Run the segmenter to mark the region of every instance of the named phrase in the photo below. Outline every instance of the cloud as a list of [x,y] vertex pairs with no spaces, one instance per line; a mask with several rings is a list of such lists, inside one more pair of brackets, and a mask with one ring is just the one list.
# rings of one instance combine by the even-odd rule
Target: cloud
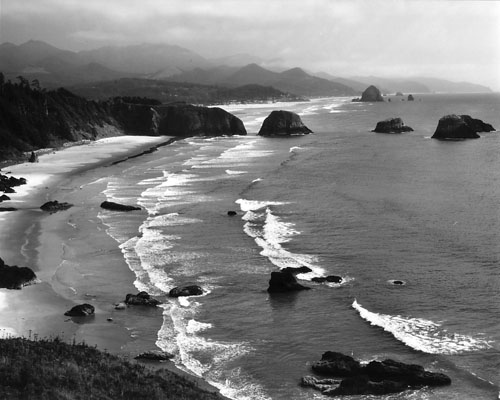
[[332,73],[344,74],[349,71],[386,71],[407,73],[411,71],[447,71],[444,75],[458,79],[477,76],[476,70],[488,74],[480,79],[489,79],[500,88],[500,51],[500,1],[408,0],[176,0],[2,0],[0,32],[2,40],[20,43],[33,38],[47,41],[59,47],[76,50],[115,44],[136,44],[146,42],[164,42],[183,46],[209,57],[218,57],[238,53],[248,53],[268,59],[281,58],[290,66],[302,66],[312,70],[322,69]]

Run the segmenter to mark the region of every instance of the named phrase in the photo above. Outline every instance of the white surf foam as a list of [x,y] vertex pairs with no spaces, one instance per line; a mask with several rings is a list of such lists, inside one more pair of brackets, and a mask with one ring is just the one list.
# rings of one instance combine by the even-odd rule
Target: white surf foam
[[248,172],[246,171],[230,170],[229,169],[225,171],[226,174],[231,175],[238,175],[245,174]]
[[372,325],[380,327],[391,334],[397,339],[413,349],[432,354],[444,354],[448,355],[491,348],[491,344],[486,340],[462,334],[450,333],[439,324],[430,320],[374,313],[364,308],[355,299],[351,307],[357,310],[362,318],[368,321]]

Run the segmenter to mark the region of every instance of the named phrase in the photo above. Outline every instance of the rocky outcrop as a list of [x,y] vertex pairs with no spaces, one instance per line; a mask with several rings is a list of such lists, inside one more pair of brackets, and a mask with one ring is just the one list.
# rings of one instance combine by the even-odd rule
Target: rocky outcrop
[[382,133],[397,133],[410,132],[414,130],[410,127],[405,125],[401,118],[390,118],[383,121],[378,122],[373,132]]
[[379,89],[373,85],[371,85],[363,92],[361,98],[353,99],[353,101],[362,102],[383,102],[384,100]]
[[75,306],[64,314],[65,316],[80,317],[84,317],[89,316],[94,314],[95,308],[91,305],[87,303]]
[[52,201],[49,201],[43,204],[40,208],[44,211],[52,213],[55,212],[69,209],[74,205],[66,202],[61,203],[56,200]]
[[306,266],[303,266],[299,267],[288,267],[281,269],[281,272],[290,272],[293,274],[302,274],[312,272],[312,269]]
[[411,94],[409,94],[407,100],[410,101],[414,101],[414,96]]
[[432,138],[443,140],[454,140],[471,139],[475,139],[480,137],[474,127],[468,124],[465,119],[457,115],[453,114],[444,116],[440,119],[438,125],[434,134]]
[[35,283],[36,283],[37,279],[36,275],[30,268],[26,267],[10,266],[4,263],[4,262],[0,257],[0,288],[15,289],[22,289],[22,287]]
[[331,275],[324,277],[313,277],[311,280],[314,282],[321,283],[325,282],[336,283],[342,283],[343,279],[341,276]]
[[490,132],[495,131],[495,128],[490,124],[486,123],[479,119],[472,118],[471,116],[467,115],[460,115],[460,116],[465,122],[470,127],[477,132]]
[[157,110],[152,105],[128,103],[117,97],[111,105],[111,113],[121,127],[127,134],[144,135],[150,135],[154,136],[158,134],[161,117]]
[[135,359],[141,360],[158,361],[166,361],[171,359],[174,358],[174,354],[159,350],[154,350],[150,351],[144,352],[136,356]]
[[340,380],[332,379],[319,379],[309,376],[302,378],[301,385],[314,388],[329,396],[352,395],[380,395],[401,392],[407,390],[420,388],[426,386],[443,386],[451,384],[451,379],[445,374],[426,371],[422,366],[403,363],[389,359],[382,361],[373,361],[364,366],[353,358],[336,352],[326,352],[322,357],[321,361],[312,364],[313,371],[331,377],[344,378]]
[[6,201],[10,200],[10,197],[4,194],[0,196],[0,202]]
[[302,135],[312,133],[312,131],[304,125],[299,115],[292,112],[280,110],[281,111],[272,111],[270,115],[265,119],[259,131],[258,135],[263,136],[279,136]]
[[8,176],[3,174],[0,174],[0,191],[4,192],[5,193],[15,193],[14,187],[23,185],[27,183],[26,179],[21,177],[22,178],[17,178],[12,176]]
[[141,210],[141,208],[136,206],[126,205],[108,201],[103,201],[100,206],[105,209],[115,211],[128,211]]
[[271,273],[271,278],[269,282],[269,286],[267,290],[270,293],[280,293],[296,291],[311,289],[308,287],[306,287],[298,283],[293,273],[286,271],[276,271]]
[[146,292],[142,291],[144,292],[140,292],[136,295],[132,294],[128,294],[126,295],[125,304],[130,305],[151,306],[155,307],[162,303],[152,297]]
[[174,288],[170,290],[169,295],[171,297],[193,296],[203,295],[203,291],[201,287],[196,285],[188,285],[190,286],[178,287]]
[[172,104],[156,108],[161,116],[158,131],[160,135],[177,136],[183,137],[196,136],[247,135],[242,120],[220,108],[214,107],[213,108],[197,106],[182,103],[180,104]]

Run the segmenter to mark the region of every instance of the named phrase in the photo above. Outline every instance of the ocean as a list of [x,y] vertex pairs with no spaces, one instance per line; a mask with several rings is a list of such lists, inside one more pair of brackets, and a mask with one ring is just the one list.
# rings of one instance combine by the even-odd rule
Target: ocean
[[[500,94],[416,95],[414,103],[395,98],[385,103],[353,103],[347,98],[314,99],[309,102],[226,106],[227,110],[242,118],[249,136],[184,139],[114,167],[102,181],[107,200],[140,205],[148,212],[125,215],[99,211],[99,217],[135,276],[135,287],[165,299],[155,345],[174,354],[177,366],[206,379],[233,400],[324,398],[319,392],[298,386],[302,376],[311,374],[310,367],[326,351],[340,351],[363,361],[390,358],[447,374],[454,380],[450,387],[417,390],[379,398],[386,399],[498,399],[500,382],[500,135],[496,132],[481,134],[481,139],[446,143],[430,139],[441,117],[450,113],[470,115],[500,127]],[[255,136],[264,118],[275,108],[297,112],[314,134],[288,138],[264,138]],[[273,296],[266,292],[271,272],[285,267],[310,266],[312,273],[299,275],[300,282],[313,290]],[[371,133],[378,121],[397,116],[416,131],[399,135]],[[201,285],[203,296],[172,299],[164,297],[172,287],[190,284]],[[311,282],[312,276],[342,275],[342,284]],[[237,211],[237,216],[228,216],[227,211]],[[402,280],[404,285],[394,285],[393,280]]]

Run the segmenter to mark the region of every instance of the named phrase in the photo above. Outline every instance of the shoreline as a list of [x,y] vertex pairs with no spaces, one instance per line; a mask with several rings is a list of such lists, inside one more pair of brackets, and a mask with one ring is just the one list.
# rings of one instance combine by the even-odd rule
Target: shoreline
[[[3,205],[17,207],[17,211],[0,213],[0,257],[9,265],[28,266],[34,270],[40,282],[19,290],[0,289],[0,337],[19,336],[30,338],[47,338],[58,337],[67,342],[84,342],[104,351],[130,358],[143,351],[156,349],[156,334],[162,323],[162,310],[136,310],[132,307],[122,311],[114,311],[114,304],[124,300],[126,293],[137,293],[134,283],[135,276],[126,263],[116,241],[108,235],[102,223],[97,217],[101,200],[99,196],[103,188],[98,179],[114,172],[103,169],[152,152],[179,139],[174,137],[120,136],[56,150],[40,155],[38,163],[23,163],[4,167],[1,173],[27,179],[27,184],[16,188],[17,192]],[[75,305],[87,302],[95,306],[95,315],[83,321],[63,316],[65,312]],[[217,392],[219,390],[201,379],[179,369],[170,361],[152,367],[165,368],[196,381],[198,386]],[[48,200],[67,201],[75,205],[69,209],[51,214],[42,212],[39,207]],[[147,319],[148,331],[139,335],[130,328],[134,322]]]

